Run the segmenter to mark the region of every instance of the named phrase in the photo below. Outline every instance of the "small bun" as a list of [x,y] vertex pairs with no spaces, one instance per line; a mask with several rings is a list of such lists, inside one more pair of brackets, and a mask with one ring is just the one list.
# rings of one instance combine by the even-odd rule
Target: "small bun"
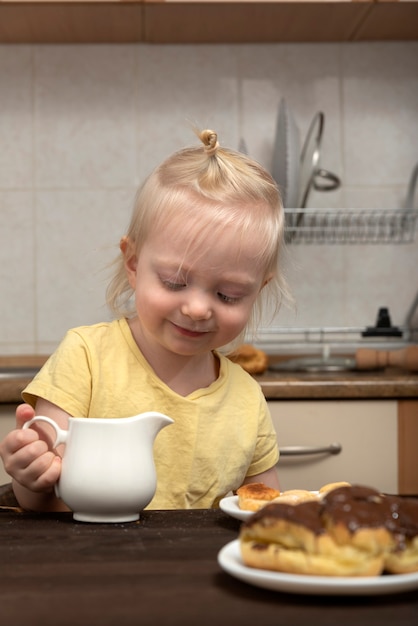
[[349,482],[343,481],[338,481],[340,482],[336,482],[328,483],[322,486],[319,490],[319,494],[324,495],[329,492],[341,487],[347,487],[351,486]]
[[199,137],[202,142],[204,146],[205,151],[208,156],[212,156],[216,154],[216,152],[219,147],[219,143],[217,137],[217,133],[212,130],[207,129],[199,132]]
[[291,504],[298,504],[302,502],[313,501],[318,501],[318,495],[314,492],[306,490],[300,489],[294,489],[282,492],[279,497],[275,501],[277,502]]
[[268,356],[264,351],[260,350],[249,344],[244,344],[240,346],[233,352],[228,355],[228,358],[235,363],[239,364],[244,370],[253,375],[259,375],[265,372],[268,366]]
[[265,505],[272,501],[280,495],[280,491],[269,487],[262,483],[247,483],[238,488],[236,492],[238,496],[238,505],[240,509],[250,511],[257,511]]

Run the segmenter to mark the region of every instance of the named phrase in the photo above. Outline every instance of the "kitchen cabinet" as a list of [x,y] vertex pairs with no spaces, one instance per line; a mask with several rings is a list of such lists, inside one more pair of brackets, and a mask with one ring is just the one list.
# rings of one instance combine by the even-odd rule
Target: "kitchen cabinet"
[[387,493],[418,494],[418,466],[416,451],[418,439],[418,400],[395,400],[362,400],[276,401],[272,400],[268,402],[277,434],[280,448],[292,446],[325,447],[338,442],[342,448],[339,454],[324,453],[299,456],[281,456],[278,467],[282,490],[300,488],[315,490],[329,482],[344,481],[369,485]]
[[[328,446],[333,443],[341,443],[342,451],[338,454],[327,454],[299,456],[281,456],[278,467],[282,489],[303,488],[315,490],[327,482],[345,480],[374,486],[386,492],[406,494],[418,494],[418,399],[386,400],[335,400],[268,400],[280,447],[299,446]],[[15,427],[15,403],[2,403],[0,407],[0,440]],[[1,462],[0,467],[0,485],[11,481]]]
[[398,402],[398,473],[399,492],[409,494],[418,494],[418,456],[417,452],[418,444],[418,401],[414,400],[402,400]]
[[348,0],[270,0],[266,1],[248,0],[91,0],[0,0],[0,43],[183,43],[242,43],[400,40],[418,40],[418,2],[411,0],[352,1]]

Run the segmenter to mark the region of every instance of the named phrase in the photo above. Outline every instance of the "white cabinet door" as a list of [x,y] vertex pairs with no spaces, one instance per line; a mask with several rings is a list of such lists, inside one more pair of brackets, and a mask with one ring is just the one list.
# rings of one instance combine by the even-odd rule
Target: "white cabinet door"
[[335,455],[327,453],[298,456],[281,456],[278,465],[279,476],[282,490],[299,488],[316,490],[326,483],[340,481],[368,485],[387,493],[398,493],[398,448],[397,425],[397,401],[337,401],[290,401],[272,400],[268,402],[277,434],[279,447],[297,446],[324,447],[336,442],[342,445],[341,453]]
[[[16,405],[12,404],[0,404],[0,441],[4,438],[6,434],[15,428],[15,413]],[[11,482],[11,478],[5,471],[2,462],[0,458],[0,485]]]

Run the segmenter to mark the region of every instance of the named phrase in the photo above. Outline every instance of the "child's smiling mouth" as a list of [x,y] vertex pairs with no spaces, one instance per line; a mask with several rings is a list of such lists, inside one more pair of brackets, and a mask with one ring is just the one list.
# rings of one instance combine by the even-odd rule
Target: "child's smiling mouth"
[[184,336],[193,338],[197,338],[202,336],[210,332],[210,331],[205,329],[199,330],[194,330],[180,326],[179,325],[172,322],[173,327],[175,328],[178,333]]

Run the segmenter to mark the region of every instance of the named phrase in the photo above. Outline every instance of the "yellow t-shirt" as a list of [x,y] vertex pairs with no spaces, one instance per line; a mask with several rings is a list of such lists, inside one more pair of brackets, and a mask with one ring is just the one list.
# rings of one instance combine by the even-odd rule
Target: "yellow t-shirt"
[[126,417],[152,410],[161,412],[171,417],[175,423],[159,432],[154,445],[154,455],[157,474],[157,491],[148,508],[159,509],[192,508],[208,508],[216,505],[224,495],[240,486],[245,478],[266,471],[277,463],[279,455],[276,436],[265,398],[258,383],[238,365],[220,354],[220,376],[209,387],[197,390],[185,397],[176,393],[160,380],[143,356],[132,336],[126,319],[77,328],[69,331],[56,351],[22,394],[24,400],[34,406],[38,397],[44,398],[76,417]]

